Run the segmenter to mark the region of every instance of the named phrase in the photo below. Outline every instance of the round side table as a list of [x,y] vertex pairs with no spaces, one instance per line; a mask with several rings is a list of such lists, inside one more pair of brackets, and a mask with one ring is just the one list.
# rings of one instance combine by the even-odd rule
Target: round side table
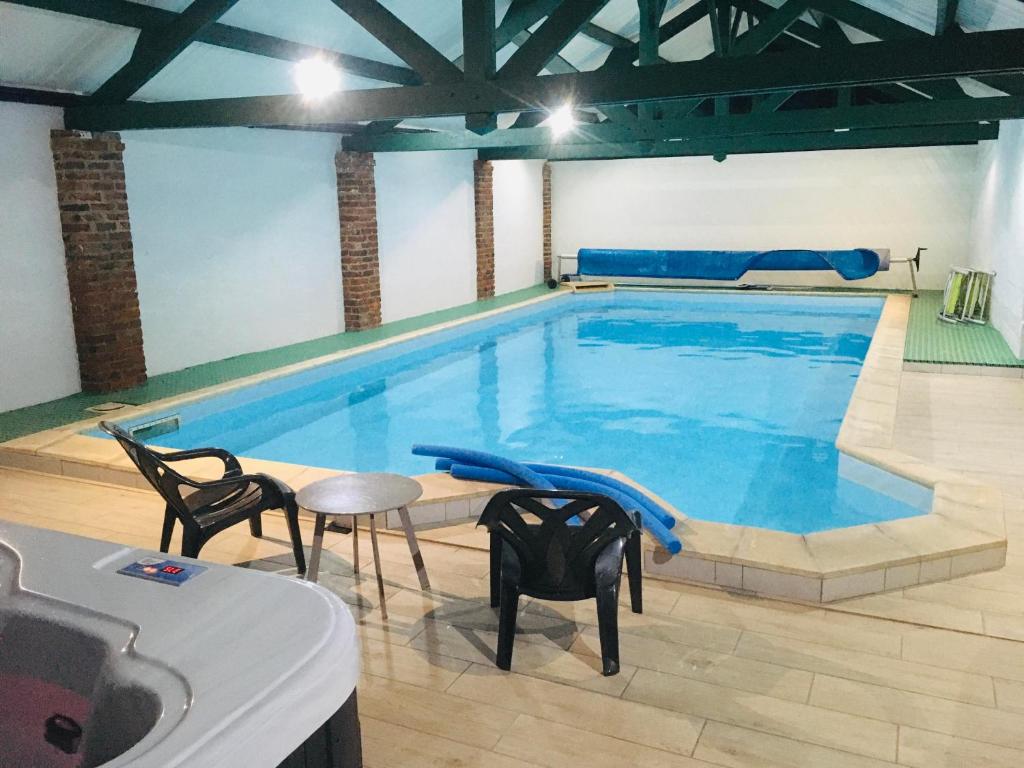
[[382,615],[387,620],[387,614],[377,538],[376,515],[396,510],[400,518],[421,587],[425,590],[430,590],[428,577],[409,514],[408,505],[420,497],[423,488],[416,480],[392,473],[356,473],[329,478],[312,483],[299,491],[295,497],[299,507],[315,514],[314,534],[306,579],[312,582],[317,582],[327,516],[350,516],[353,539],[353,571],[359,575],[358,516],[369,516],[370,533]]

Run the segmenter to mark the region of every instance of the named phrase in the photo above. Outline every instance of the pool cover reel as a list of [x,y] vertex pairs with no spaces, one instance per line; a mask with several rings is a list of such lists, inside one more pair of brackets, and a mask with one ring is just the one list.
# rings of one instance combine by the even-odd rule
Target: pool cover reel
[[535,464],[524,464],[484,452],[437,445],[414,445],[411,452],[416,455],[437,457],[437,469],[450,471],[453,477],[461,479],[538,488],[549,490],[557,489],[602,493],[610,497],[627,511],[639,511],[644,528],[670,553],[675,554],[682,550],[682,543],[669,529],[676,523],[676,518],[634,487],[601,474],[559,465]]
[[738,280],[749,270],[833,270],[847,280],[855,280],[869,277],[884,267],[879,251],[863,248],[839,250],[784,249],[763,251],[602,249],[597,248],[581,248],[578,252],[578,271],[579,275],[653,278]]

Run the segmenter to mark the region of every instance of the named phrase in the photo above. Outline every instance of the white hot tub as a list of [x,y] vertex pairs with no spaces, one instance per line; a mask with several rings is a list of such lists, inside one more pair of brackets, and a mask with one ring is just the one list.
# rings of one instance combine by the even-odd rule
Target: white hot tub
[[[152,768],[304,765],[296,749],[319,739],[333,744],[335,755],[327,765],[358,765],[360,751],[355,706],[359,653],[353,618],[339,598],[318,586],[289,578],[162,554],[0,521],[0,764],[45,768],[144,767]],[[174,560],[167,571],[181,570],[178,585],[117,573],[139,562]]]

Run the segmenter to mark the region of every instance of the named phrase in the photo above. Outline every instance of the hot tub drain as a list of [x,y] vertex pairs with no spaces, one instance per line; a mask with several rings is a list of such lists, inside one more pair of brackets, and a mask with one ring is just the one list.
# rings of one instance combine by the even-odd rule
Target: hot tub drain
[[68,754],[75,754],[79,747],[83,731],[81,726],[72,718],[59,714],[54,714],[45,721],[45,730],[44,737],[46,742]]

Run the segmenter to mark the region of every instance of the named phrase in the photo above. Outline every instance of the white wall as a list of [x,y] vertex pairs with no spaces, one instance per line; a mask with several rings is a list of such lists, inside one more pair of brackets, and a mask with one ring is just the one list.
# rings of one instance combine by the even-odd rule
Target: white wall
[[332,334],[343,330],[337,198],[334,159],[338,138],[329,134],[240,129],[124,132],[126,179],[147,366],[150,375]]
[[50,130],[64,127],[60,109],[0,102],[0,412],[63,397],[79,390],[79,378],[52,159],[49,141]]
[[445,152],[380,153],[376,157],[375,177],[377,197],[378,231],[382,311],[383,322],[388,322],[476,301],[476,270],[473,187],[473,151]]
[[495,293],[502,294],[536,285],[543,281],[543,183],[542,179],[543,161],[533,160],[510,160],[493,162],[493,199],[495,254]]
[[1024,358],[1024,120],[1001,122],[999,140],[983,143],[979,160],[979,188],[973,223],[971,265],[996,272],[993,284],[991,320],[1017,356]]
[[[723,164],[704,157],[554,163],[552,184],[553,254],[576,252],[581,247],[689,249],[733,249],[889,247],[894,258],[912,257],[918,245],[928,247],[919,278],[924,287],[941,288],[950,264],[967,261],[971,210],[976,188],[977,146],[963,146],[730,156]],[[850,284],[834,273],[748,273],[744,282],[909,288],[909,277],[903,264],[898,269]]]

